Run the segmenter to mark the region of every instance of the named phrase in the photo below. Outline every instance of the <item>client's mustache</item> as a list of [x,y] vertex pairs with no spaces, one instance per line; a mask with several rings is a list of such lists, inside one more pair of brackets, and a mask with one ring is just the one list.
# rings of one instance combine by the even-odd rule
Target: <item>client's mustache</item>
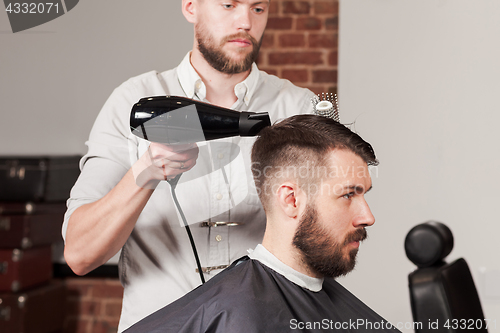
[[365,240],[367,237],[367,233],[365,229],[366,228],[360,228],[347,235],[344,241],[344,245],[346,245],[352,242],[359,241],[359,242]]

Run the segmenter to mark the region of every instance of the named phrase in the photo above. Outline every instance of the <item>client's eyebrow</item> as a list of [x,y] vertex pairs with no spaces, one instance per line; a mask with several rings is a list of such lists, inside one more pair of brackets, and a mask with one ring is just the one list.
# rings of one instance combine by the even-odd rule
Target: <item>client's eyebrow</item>
[[372,185],[365,191],[364,192],[364,187],[360,185],[349,185],[344,187],[344,190],[349,190],[353,191],[358,194],[361,193],[365,193],[369,192],[372,188],[373,187]]

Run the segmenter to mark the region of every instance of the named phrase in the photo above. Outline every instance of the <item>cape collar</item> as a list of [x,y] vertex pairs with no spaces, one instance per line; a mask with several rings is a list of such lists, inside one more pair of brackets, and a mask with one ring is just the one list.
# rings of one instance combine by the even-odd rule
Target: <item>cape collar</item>
[[250,252],[248,256],[253,260],[257,260],[285,277],[287,279],[303,288],[307,289],[314,292],[318,292],[322,289],[322,285],[324,280],[323,278],[314,278],[299,272],[290,267],[281,261],[270,252],[260,243],[254,250]]

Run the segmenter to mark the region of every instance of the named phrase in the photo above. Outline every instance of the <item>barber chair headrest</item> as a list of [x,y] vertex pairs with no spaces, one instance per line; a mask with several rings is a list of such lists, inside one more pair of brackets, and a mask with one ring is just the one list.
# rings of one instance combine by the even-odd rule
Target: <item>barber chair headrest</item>
[[411,229],[407,235],[405,241],[405,249],[408,259],[420,268],[428,267],[438,263],[442,263],[445,257],[452,251],[454,243],[453,235],[450,229],[445,225],[441,223],[433,221],[429,221],[418,225]]

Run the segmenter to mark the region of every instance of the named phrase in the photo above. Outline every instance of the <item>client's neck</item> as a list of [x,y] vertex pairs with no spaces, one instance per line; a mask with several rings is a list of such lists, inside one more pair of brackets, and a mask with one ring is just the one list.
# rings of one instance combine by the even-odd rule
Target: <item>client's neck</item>
[[308,264],[304,260],[302,251],[298,249],[292,244],[294,233],[286,232],[282,230],[278,231],[271,227],[271,224],[267,223],[266,230],[262,243],[263,246],[271,253],[282,262],[293,269],[301,273],[315,278],[319,278],[323,277],[310,268]]

